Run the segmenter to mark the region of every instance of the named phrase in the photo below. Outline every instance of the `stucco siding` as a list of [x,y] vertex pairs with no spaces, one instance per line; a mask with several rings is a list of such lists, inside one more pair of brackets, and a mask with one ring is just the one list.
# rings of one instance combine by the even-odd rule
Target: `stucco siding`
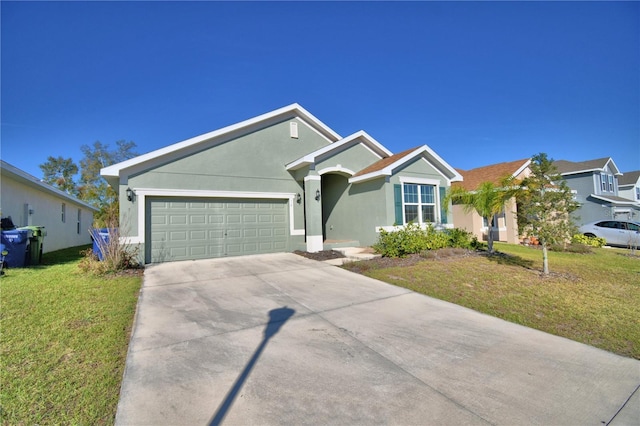
[[[299,138],[291,138],[289,132],[289,123],[295,120],[288,120],[185,157],[177,159],[134,176],[130,176],[126,185],[120,185],[121,200],[126,200],[125,188],[149,188],[185,190],[248,192],[259,193],[303,193],[303,184],[284,168],[285,164],[328,144],[327,140],[309,128],[298,119]],[[137,199],[121,207],[121,220],[129,224],[130,235],[138,235],[145,230],[138,230]],[[304,229],[304,203],[294,203],[292,220],[296,228]]]
[[376,155],[369,149],[360,144],[356,144],[356,145],[332,155],[326,157],[316,162],[316,170],[321,171],[327,168],[333,168],[339,165],[343,167],[351,170],[355,173],[365,168],[380,159],[380,157]]
[[[8,176],[2,176],[0,191],[0,205],[2,217],[11,216],[12,220],[17,227],[31,225],[44,226],[47,234],[43,242],[43,252],[49,252],[65,248],[83,245],[92,243],[88,229],[92,227],[93,219],[93,211],[82,205],[67,199],[63,199],[20,182]],[[62,204],[65,204],[65,221],[62,220]],[[78,210],[80,210],[80,221],[78,226]],[[28,209],[33,210],[30,216]]]
[[385,192],[388,186],[383,179],[379,179],[359,184],[349,184],[345,177],[337,175],[324,175],[323,180],[323,191],[326,195],[323,199],[323,209],[324,231],[327,240],[354,240],[365,246],[375,243],[377,239],[376,227],[393,224],[388,222]]

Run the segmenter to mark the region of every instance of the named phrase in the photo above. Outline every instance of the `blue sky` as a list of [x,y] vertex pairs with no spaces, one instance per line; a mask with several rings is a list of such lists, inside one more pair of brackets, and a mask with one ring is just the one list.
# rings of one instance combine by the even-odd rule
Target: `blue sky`
[[122,139],[135,141],[141,154],[297,102],[344,137],[362,128],[394,153],[426,143],[455,168],[467,169],[546,152],[551,158],[579,161],[611,156],[622,171],[640,170],[640,2],[324,2],[233,3],[219,2],[1,2],[1,159],[41,178],[39,166],[50,155],[81,159],[80,146],[98,140],[112,145]]

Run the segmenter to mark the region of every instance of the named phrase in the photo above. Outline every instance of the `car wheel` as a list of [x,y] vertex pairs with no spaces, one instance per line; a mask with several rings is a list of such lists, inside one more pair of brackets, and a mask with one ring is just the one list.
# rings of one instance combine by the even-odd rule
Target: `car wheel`
[[586,237],[595,238],[597,237],[593,234],[591,233],[586,233],[584,234]]

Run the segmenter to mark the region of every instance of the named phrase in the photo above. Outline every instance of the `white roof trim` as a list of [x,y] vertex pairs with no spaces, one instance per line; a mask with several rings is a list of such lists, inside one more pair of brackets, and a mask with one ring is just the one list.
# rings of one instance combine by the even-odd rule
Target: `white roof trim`
[[531,163],[531,159],[529,159],[519,168],[512,174],[512,177],[515,178],[527,168]]
[[636,202],[632,200],[625,201],[617,200],[613,200],[604,196],[599,195],[595,194],[590,194],[591,197],[594,198],[605,201],[612,204],[619,205],[628,205],[638,207],[640,207],[640,203]]
[[103,168],[100,172],[102,176],[114,178],[120,177],[122,171],[168,156],[183,150],[187,151],[196,147],[202,143],[214,139],[223,137],[243,130],[259,124],[290,115],[292,117],[298,117],[307,122],[317,131],[323,136],[332,142],[340,140],[341,136],[335,132],[298,104],[295,103],[278,109],[238,123],[179,142],[168,146],[107,167]]
[[99,209],[61,190],[41,181],[35,177],[0,159],[0,168],[3,172],[7,172],[12,178],[18,178],[27,184],[31,186],[74,203],[82,206],[93,211],[99,211]]
[[384,176],[391,176],[394,170],[399,167],[418,156],[425,154],[429,159],[429,163],[434,166],[436,166],[436,169],[442,168],[449,172],[453,177],[442,175],[451,182],[462,181],[463,177],[453,168],[426,145],[423,145],[410,153],[384,168],[364,175],[350,178],[348,183],[356,183],[370,180]]
[[362,143],[381,159],[393,155],[390,151],[372,137],[365,132],[361,130],[338,141],[319,149],[285,165],[286,170],[296,170],[302,167],[315,163],[318,157],[331,152],[335,151],[339,152],[343,149],[349,148],[351,143],[361,139]]

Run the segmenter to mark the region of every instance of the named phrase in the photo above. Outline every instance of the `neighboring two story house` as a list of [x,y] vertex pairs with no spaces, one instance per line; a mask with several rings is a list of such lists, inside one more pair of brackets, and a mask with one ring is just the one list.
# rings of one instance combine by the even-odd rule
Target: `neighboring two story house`
[[629,172],[626,172],[618,178],[618,188],[619,196],[636,202],[640,202],[640,171],[633,171]]
[[[452,186],[458,186],[470,191],[477,189],[482,183],[490,182],[498,186],[502,179],[508,176],[513,178],[517,181],[521,180],[528,176],[530,172],[529,166],[531,162],[530,158],[509,162],[505,162],[481,167],[466,171],[458,170],[464,181],[455,182]],[[517,207],[516,202],[513,198],[506,203],[502,212],[494,217],[492,231],[494,241],[499,241],[517,244],[519,240],[519,234],[517,222]],[[453,212],[454,226],[466,230],[474,235],[481,241],[488,239],[489,223],[475,211],[466,211],[464,205],[453,204],[452,208]]]
[[637,220],[640,216],[640,203],[620,196],[618,179],[623,176],[612,159],[609,157],[579,162],[560,160],[553,162],[558,171],[575,194],[576,201],[580,203],[580,207],[574,214],[578,225],[602,219],[628,219]]

